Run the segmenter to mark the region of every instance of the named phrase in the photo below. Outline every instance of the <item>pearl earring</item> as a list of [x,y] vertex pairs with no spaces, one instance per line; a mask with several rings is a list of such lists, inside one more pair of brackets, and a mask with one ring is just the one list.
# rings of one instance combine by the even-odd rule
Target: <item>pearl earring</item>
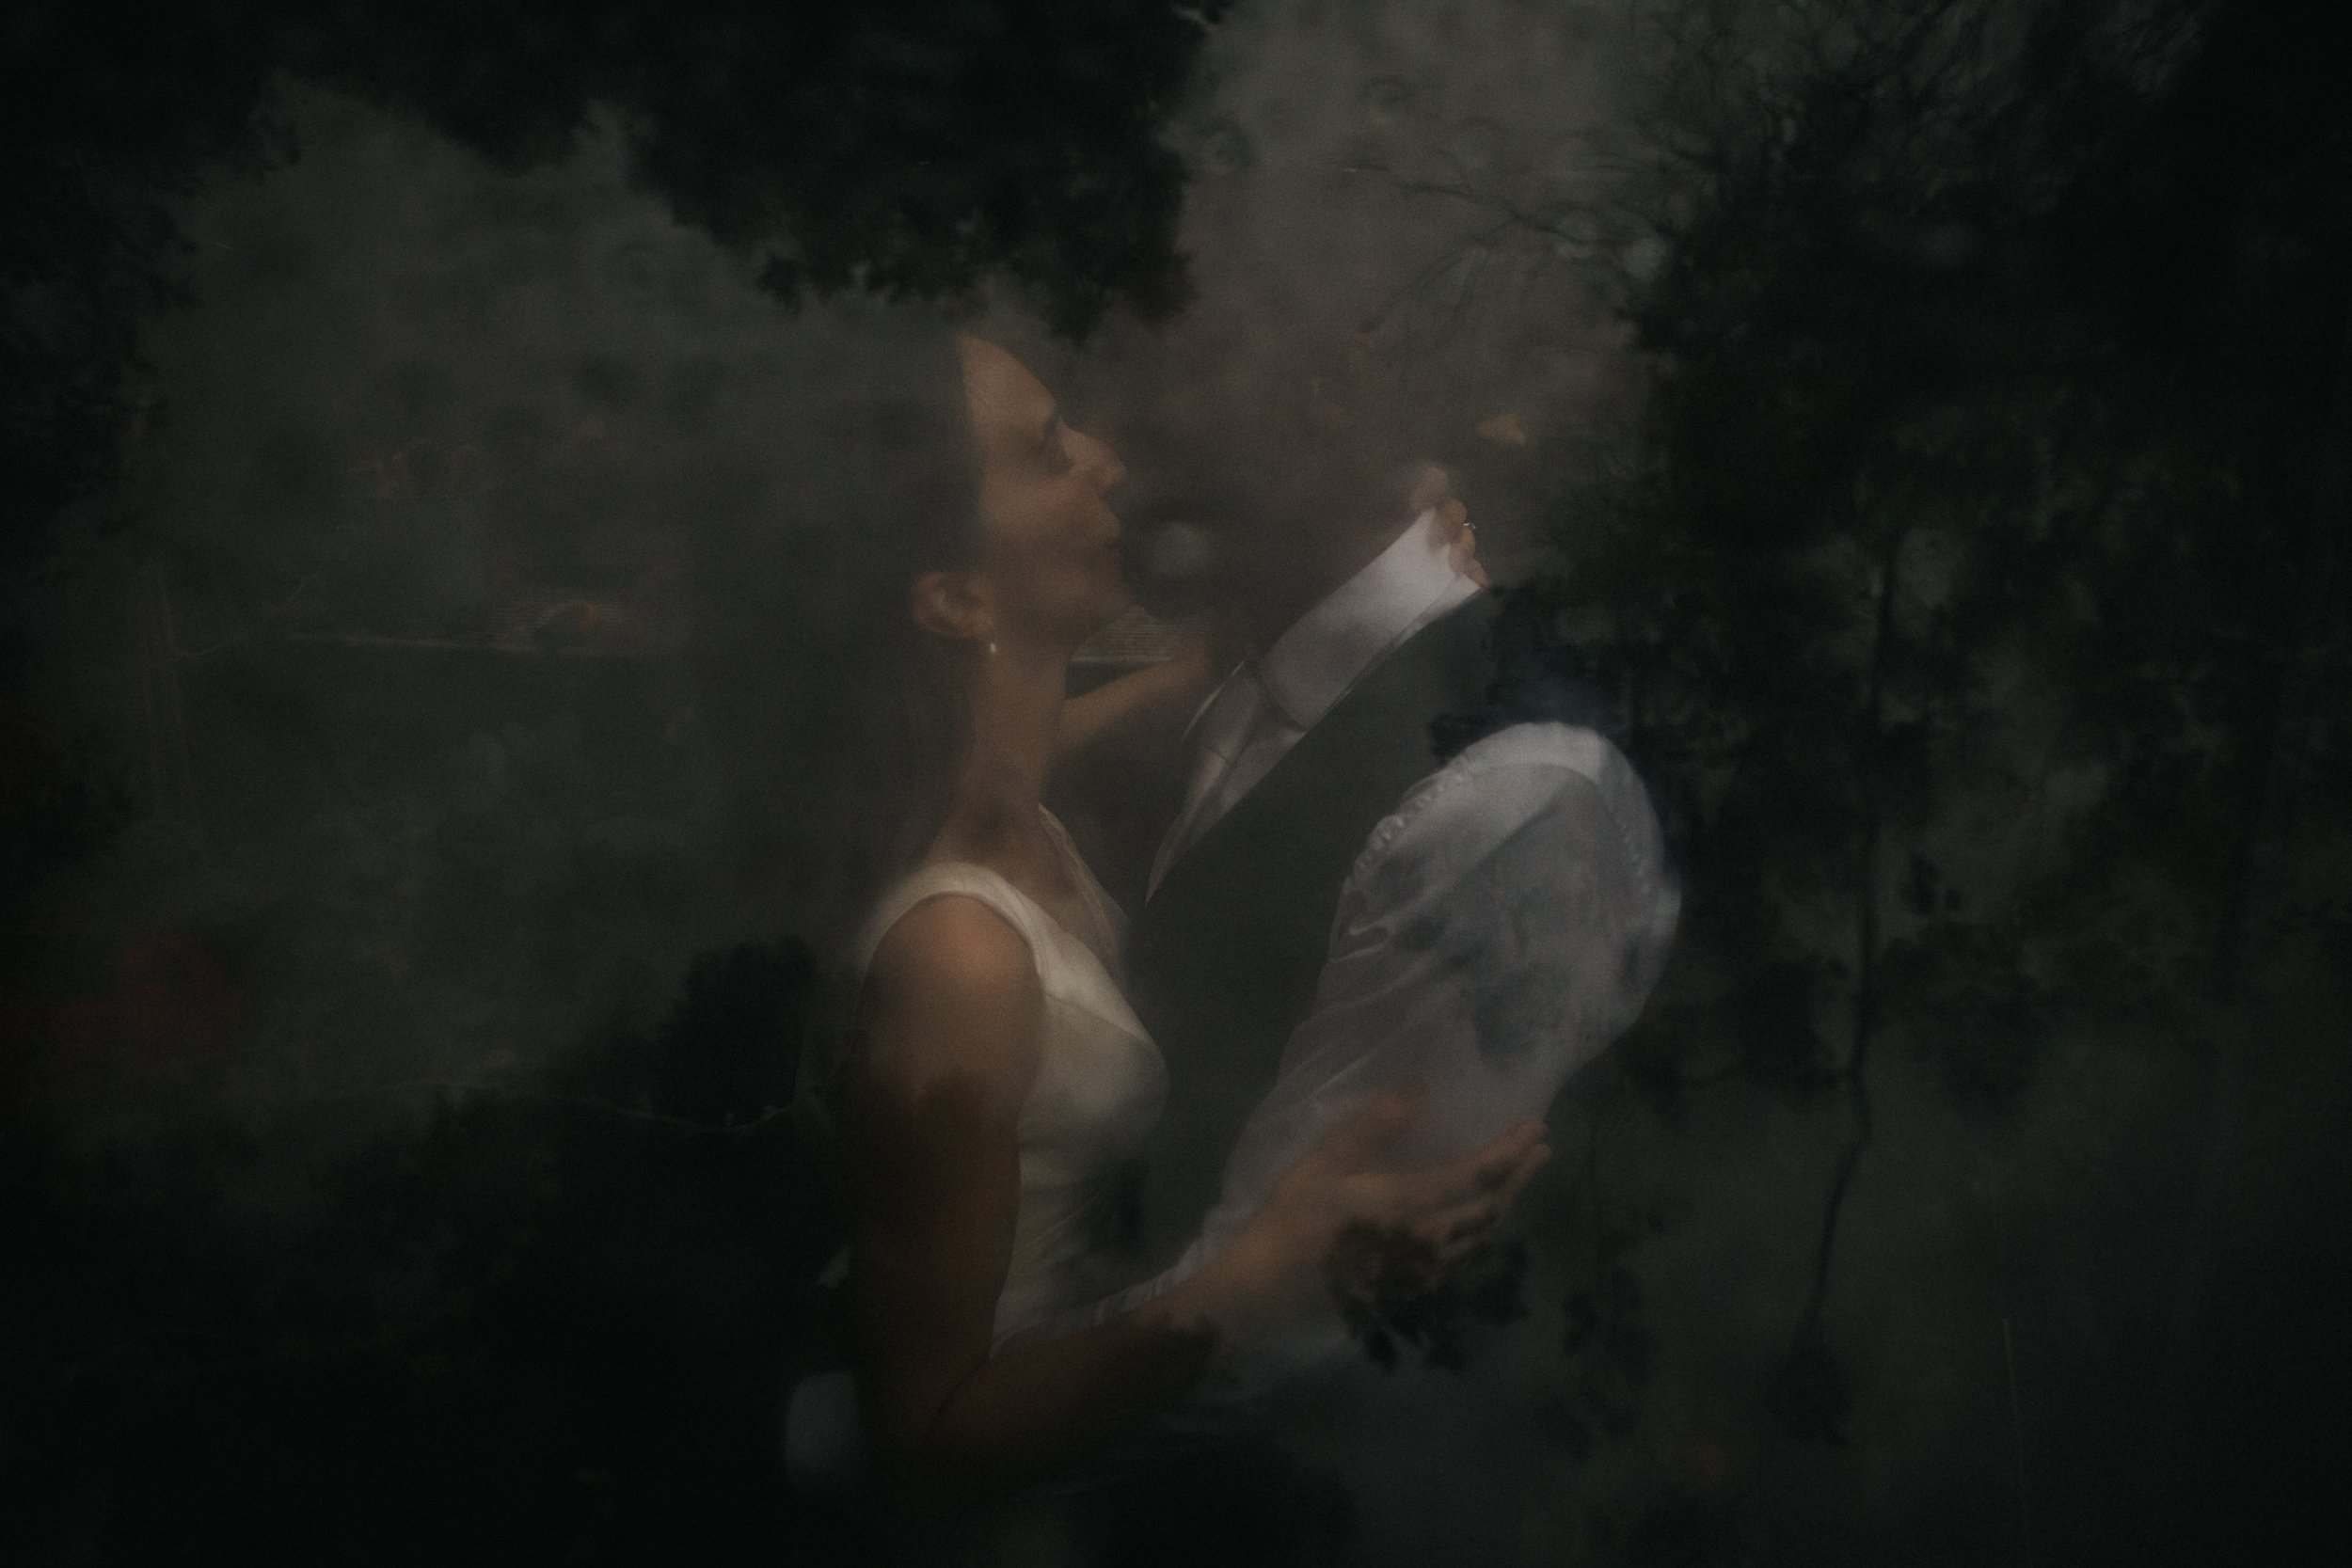
[[986,643],[986,652],[989,657],[993,657],[998,654],[998,646],[995,641],[992,639]]

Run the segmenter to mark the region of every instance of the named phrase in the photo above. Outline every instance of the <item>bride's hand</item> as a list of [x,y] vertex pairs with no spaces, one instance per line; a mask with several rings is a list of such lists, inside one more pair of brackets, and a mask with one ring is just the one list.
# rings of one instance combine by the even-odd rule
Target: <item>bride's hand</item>
[[1238,615],[1226,613],[1192,632],[1171,658],[1117,677],[1064,704],[1057,734],[1054,767],[1062,784],[1087,793],[1128,790],[1132,784],[1087,782],[1095,769],[1157,766],[1203,702],[1238,663],[1246,647],[1246,632]]
[[1391,1302],[1433,1289],[1484,1247],[1522,1186],[1549,1155],[1540,1120],[1522,1121],[1468,1156],[1442,1164],[1401,1172],[1379,1169],[1380,1161],[1417,1114],[1422,1095],[1413,1090],[1390,1093],[1340,1125],[1289,1172],[1232,1244],[1203,1269],[1200,1281],[1212,1318],[1229,1332],[1290,1320],[1343,1300],[1371,1295]]
[[1482,587],[1491,587],[1491,580],[1478,557],[1475,527],[1470,520],[1465,503],[1448,497],[1437,506],[1437,527],[1439,538],[1446,541],[1454,567]]

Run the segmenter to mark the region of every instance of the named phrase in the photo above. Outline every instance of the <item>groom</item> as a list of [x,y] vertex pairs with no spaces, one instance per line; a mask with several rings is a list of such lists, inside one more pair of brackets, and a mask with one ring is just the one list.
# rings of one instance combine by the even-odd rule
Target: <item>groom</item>
[[[1349,342],[1300,335],[1278,346],[1263,335],[1225,337],[1155,402],[1150,433],[1128,445],[1184,474],[1214,524],[1232,601],[1247,621],[1251,651],[1190,724],[1183,802],[1156,846],[1128,952],[1132,1001],[1170,1063],[1170,1099],[1142,1196],[1143,1229],[1153,1266],[1181,1274],[1221,1246],[1262,1202],[1275,1180],[1335,1122],[1390,1085],[1419,1080],[1430,1095],[1400,1160],[1448,1158],[1549,1107],[1565,1081],[1629,1023],[1661,968],[1678,908],[1645,790],[1577,694],[1544,671],[1498,666],[1496,596],[1484,591],[1460,535],[1406,462],[1427,439],[1379,363]],[[1520,1504],[1513,1482],[1536,1441],[1503,1366],[1464,1379],[1410,1369],[1386,1377],[1345,1347],[1336,1323],[1251,1390],[1246,1406],[1350,1486],[1354,1561],[1513,1560]]]

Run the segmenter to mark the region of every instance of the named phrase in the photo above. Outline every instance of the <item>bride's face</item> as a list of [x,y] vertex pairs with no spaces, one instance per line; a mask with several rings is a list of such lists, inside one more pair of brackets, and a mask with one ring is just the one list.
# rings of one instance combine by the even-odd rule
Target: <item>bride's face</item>
[[977,563],[999,634],[1051,644],[1076,644],[1118,613],[1128,601],[1118,545],[1121,525],[1104,498],[1125,470],[1107,446],[1064,424],[1054,396],[1010,354],[981,339],[959,339],[968,412],[979,470],[980,558]]

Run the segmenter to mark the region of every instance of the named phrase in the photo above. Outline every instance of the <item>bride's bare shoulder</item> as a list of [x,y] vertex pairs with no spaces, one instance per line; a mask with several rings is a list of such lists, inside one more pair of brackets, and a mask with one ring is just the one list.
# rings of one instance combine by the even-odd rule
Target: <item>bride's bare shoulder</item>
[[1025,1092],[1037,1060],[1043,996],[1026,941],[1005,917],[979,898],[949,893],[925,899],[894,922],[874,952],[861,1008],[870,1065],[883,1075],[919,1088],[941,1077],[972,1078],[1011,1093]]

